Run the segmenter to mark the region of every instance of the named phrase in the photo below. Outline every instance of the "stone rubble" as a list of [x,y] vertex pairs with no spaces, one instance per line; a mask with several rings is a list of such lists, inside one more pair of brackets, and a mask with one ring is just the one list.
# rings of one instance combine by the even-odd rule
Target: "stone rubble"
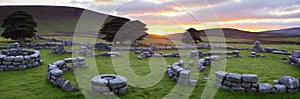
[[91,48],[95,50],[110,50],[111,49],[109,45],[109,44],[104,43],[100,43],[98,42],[94,44]]
[[167,72],[168,77],[172,80],[178,83],[178,84],[187,85],[196,85],[197,81],[198,80],[194,80],[190,79],[191,71],[186,69],[184,65],[184,62],[181,60],[179,60],[179,61],[172,64],[172,66],[168,66],[167,69],[166,74]]
[[234,57],[241,58],[240,53],[240,51],[238,50],[234,50],[230,52],[223,52],[215,51],[207,52],[195,51],[191,51],[187,56],[187,58],[199,58],[205,56],[220,55],[237,55]]
[[121,57],[121,54],[118,52],[103,52],[99,55],[102,56],[116,57]]
[[93,54],[91,50],[90,50],[85,46],[81,46],[79,50],[78,51],[79,54],[90,57],[97,56],[96,54]]
[[207,66],[209,66],[213,60],[214,61],[220,60],[222,59],[218,56],[208,56],[210,57],[206,57],[202,59],[199,59],[198,64],[198,69],[203,72],[205,72],[207,68]]
[[89,48],[89,43],[87,42],[81,42],[81,46],[83,46],[87,48]]
[[254,58],[259,57],[265,57],[261,54],[257,54],[256,52],[251,52],[249,56],[250,57]]
[[[55,62],[51,63],[53,64],[48,64],[48,68],[47,77],[46,75],[47,80],[52,86],[61,88],[64,91],[75,91],[79,90],[78,88],[70,83],[69,80],[65,81],[63,77],[63,72],[68,71],[66,70],[71,70],[80,68],[87,67],[87,63],[86,65],[85,60],[83,57],[79,57],[75,58],[67,58],[63,60],[59,60]],[[71,66],[67,66],[67,63],[71,63],[73,65]]]
[[65,45],[63,46],[71,46],[75,44],[76,43],[72,40],[60,40],[61,43]]
[[288,63],[293,65],[299,68],[300,68],[300,50],[294,50],[293,52],[292,50],[292,54],[293,55],[289,56],[288,61]]
[[65,54],[71,54],[74,52],[71,50],[67,50],[64,48],[64,44],[58,44],[54,47],[56,48],[51,49],[50,54],[60,54],[58,55]]
[[164,54],[160,53],[157,54],[151,51],[145,51],[147,52],[143,52],[139,55],[138,56],[137,58],[140,59],[142,59],[150,57],[174,57],[179,58],[180,56],[178,52]]

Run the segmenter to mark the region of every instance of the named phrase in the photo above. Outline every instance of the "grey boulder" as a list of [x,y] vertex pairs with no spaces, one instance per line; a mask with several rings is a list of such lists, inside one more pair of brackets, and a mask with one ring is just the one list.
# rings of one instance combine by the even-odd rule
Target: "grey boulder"
[[284,76],[279,79],[279,83],[286,86],[287,88],[291,89],[295,89],[299,87],[299,80],[293,77],[289,76]]

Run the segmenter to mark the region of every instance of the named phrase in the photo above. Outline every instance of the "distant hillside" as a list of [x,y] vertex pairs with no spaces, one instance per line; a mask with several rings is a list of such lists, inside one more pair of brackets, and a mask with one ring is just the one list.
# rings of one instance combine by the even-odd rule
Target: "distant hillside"
[[[223,36],[227,38],[238,38],[255,39],[268,37],[272,37],[274,38],[278,37],[279,38],[284,37],[288,37],[292,35],[276,34],[272,34],[261,32],[252,32],[235,29],[227,28],[215,28],[213,29],[199,30],[202,37],[206,37],[208,33],[209,35],[210,36],[221,37]],[[177,33],[179,34],[175,34],[167,35],[167,37],[176,39],[177,37],[178,39],[181,38],[183,36],[182,33]]]
[[[47,35],[72,35],[79,19],[83,12],[86,14],[87,12],[89,16],[89,18],[84,19],[85,24],[86,22],[84,29],[86,29],[81,31],[95,33],[95,29],[100,29],[100,26],[96,25],[90,25],[87,23],[95,22],[95,20],[100,21],[98,20],[105,21],[109,21],[114,18],[122,18],[120,17],[112,16],[104,14],[99,13],[92,11],[79,8],[72,7],[56,6],[0,6],[0,24],[2,24],[3,19],[7,16],[16,11],[20,10],[25,11],[32,15],[34,19],[38,24],[38,34]],[[1,28],[0,31],[1,33]]]
[[[226,41],[226,43],[230,43],[249,44],[253,44],[253,42],[258,41],[260,41],[265,44],[300,44],[300,35],[279,34],[274,34],[262,32],[252,32],[235,29],[229,28],[213,28],[215,29],[198,30],[200,33],[202,40],[206,43],[210,42],[209,41],[207,37],[208,37],[209,34],[210,39],[220,39],[223,37],[225,37]],[[165,36],[169,39],[180,41],[180,40],[183,36],[183,33],[176,33],[178,34],[173,34],[167,35]]]
[[291,28],[278,30],[264,31],[266,33],[280,34],[285,34],[296,35],[300,35],[300,27],[295,27],[297,28]]

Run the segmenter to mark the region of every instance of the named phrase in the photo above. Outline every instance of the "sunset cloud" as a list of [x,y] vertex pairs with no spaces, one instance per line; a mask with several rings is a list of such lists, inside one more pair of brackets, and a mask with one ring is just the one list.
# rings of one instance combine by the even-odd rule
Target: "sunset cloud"
[[218,22],[221,24],[255,24],[260,23],[258,24],[269,23],[285,23],[296,22],[300,22],[300,18],[290,18],[286,19],[248,19],[236,20],[230,21]]
[[279,16],[283,15],[298,14],[300,13],[300,5],[293,5],[291,6],[281,8],[283,7],[281,7],[277,9],[271,11],[268,13]]
[[102,13],[111,14],[128,18],[135,20],[140,20],[146,23],[149,29],[148,33],[153,33],[157,32],[165,34],[173,33],[177,33],[184,32],[186,28],[192,27],[198,29],[224,27],[235,28],[244,30],[259,31],[267,30],[272,29],[279,29],[284,28],[295,27],[300,26],[300,0],[42,0],[22,0],[24,1],[16,0],[0,0],[0,5],[59,5],[72,6],[84,8]]

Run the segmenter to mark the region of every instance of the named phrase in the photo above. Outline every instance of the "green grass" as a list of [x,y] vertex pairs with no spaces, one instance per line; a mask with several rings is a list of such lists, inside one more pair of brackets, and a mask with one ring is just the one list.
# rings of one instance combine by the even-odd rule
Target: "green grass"
[[[48,98],[72,98],[81,99],[85,97],[81,91],[75,92],[66,92],[62,91],[58,88],[52,87],[46,80],[47,64],[52,63],[58,60],[71,57],[73,55],[62,55],[48,54],[50,50],[44,49],[45,50],[40,50],[42,54],[42,59],[44,60],[44,64],[41,66],[20,71],[0,71],[0,98],[12,98],[16,99],[23,98],[35,99]],[[264,58],[252,58],[248,57],[251,51],[241,51],[242,58],[234,58],[226,60],[226,71],[230,72],[239,73],[256,73],[259,77],[259,82],[266,83],[272,83],[272,80],[277,79],[284,75],[290,75],[295,77],[299,77],[300,73],[299,69],[293,66],[288,64],[283,64],[288,60],[280,60],[281,56],[287,58],[289,55],[278,55],[266,53],[259,53],[267,56]],[[127,94],[123,95],[119,95],[120,98],[128,99],[145,98],[156,99],[161,98],[168,94],[175,87],[176,83],[172,81],[165,75],[158,83],[151,87],[145,88],[140,88],[132,86],[129,86],[129,90]],[[241,98],[245,99],[268,98],[299,98],[299,95],[295,94],[261,94],[246,92],[233,92],[226,90],[219,90],[214,98],[219,99]],[[151,72],[149,65],[149,61],[155,62],[162,64],[154,64],[166,68],[166,66],[163,61],[150,59],[138,60],[136,59],[137,55],[130,51],[129,58],[132,70],[138,75],[144,76]],[[95,58],[97,68],[93,67],[84,68],[76,71],[77,73],[83,71],[88,71],[92,69],[99,71],[99,74],[112,73],[116,73],[112,63],[112,59],[109,57],[104,57],[100,56],[100,57]],[[206,81],[202,80],[204,74],[200,72],[198,76],[196,66],[187,66],[192,72],[192,78],[199,78],[198,83],[190,97],[192,99],[201,97]],[[300,50],[300,47],[296,45],[263,45],[263,47],[273,47],[282,49],[286,49],[290,51],[295,50]],[[63,74],[65,80],[70,80],[72,84],[78,85],[73,71],[68,71]],[[89,85],[89,79],[97,75],[88,75],[87,80],[80,82],[85,84],[84,86],[80,86],[86,95]],[[168,65],[170,65],[179,60],[179,58],[164,58]],[[230,46],[245,47],[251,48],[254,45],[236,44],[230,44]],[[91,64],[93,58],[87,57],[86,59],[88,64]],[[171,50],[169,51],[159,51],[165,53],[172,53],[176,50]],[[198,62],[194,59],[188,59],[184,58],[185,62],[192,60],[196,63]],[[186,55],[189,51],[183,51]],[[96,53],[101,53],[101,51],[96,51]],[[72,47],[66,47],[69,49]],[[208,51],[207,49],[202,51]]]

